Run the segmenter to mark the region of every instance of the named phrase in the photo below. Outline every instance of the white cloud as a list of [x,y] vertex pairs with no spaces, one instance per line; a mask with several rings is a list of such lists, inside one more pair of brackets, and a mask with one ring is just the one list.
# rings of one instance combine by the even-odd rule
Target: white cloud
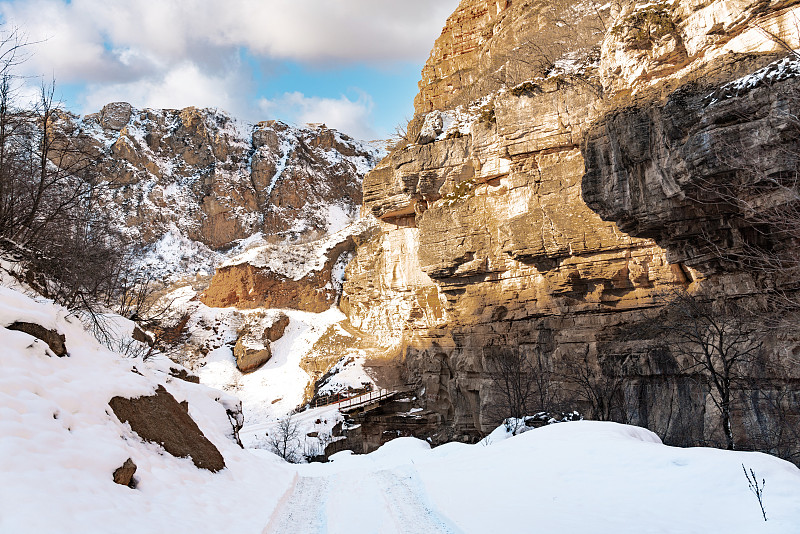
[[0,17],[9,28],[20,27],[27,33],[29,41],[42,41],[31,47],[32,57],[21,67],[26,75],[54,77],[57,83],[84,86],[82,112],[96,111],[107,102],[125,100],[138,107],[181,107],[190,105],[222,108],[246,120],[262,119],[260,111],[278,112],[284,106],[295,122],[323,122],[362,138],[378,136],[371,126],[372,99],[365,95],[332,99],[312,96],[314,89],[299,87],[272,102],[255,102],[253,66],[240,61],[244,52],[267,64],[288,60],[319,66],[365,62],[383,66],[395,61],[424,61],[447,16],[458,4],[458,0],[75,0],[0,0]]
[[25,28],[32,40],[48,39],[36,48],[33,67],[47,71],[47,66],[58,66],[62,79],[87,78],[97,81],[121,80],[185,60],[204,66],[219,66],[240,46],[266,58],[316,62],[424,60],[446,17],[457,5],[457,0],[403,0],[226,0],[133,0],[119,1],[97,0],[13,0],[0,3],[0,14],[7,23]]
[[459,3],[455,0],[405,0],[401,2],[394,0],[242,0],[231,3],[226,24],[217,27],[214,38],[220,42],[238,42],[270,56],[305,61],[340,61],[363,60],[383,61],[398,60],[424,60],[434,40],[439,34],[445,19]]
[[116,84],[90,84],[87,88],[83,111],[96,111],[109,102],[124,101],[133,103],[138,107],[160,108],[213,107],[222,109],[240,117],[248,117],[252,111],[246,107],[246,82],[239,71],[232,71],[222,76],[216,76],[206,73],[192,63],[185,63],[168,70],[161,75],[141,79],[133,82]]
[[334,128],[356,138],[369,140],[378,138],[376,131],[370,126],[373,103],[371,97],[360,91],[356,100],[351,100],[343,95],[337,99],[314,97],[309,97],[299,92],[292,92],[274,100],[260,99],[259,104],[260,109],[269,116],[277,116],[294,124],[319,123],[324,123],[329,127]]

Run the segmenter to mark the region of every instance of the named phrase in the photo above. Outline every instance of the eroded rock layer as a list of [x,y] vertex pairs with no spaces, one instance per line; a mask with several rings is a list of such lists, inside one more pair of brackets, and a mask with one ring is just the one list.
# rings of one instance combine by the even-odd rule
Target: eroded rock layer
[[[715,145],[745,136],[766,158],[782,133],[770,133],[766,110],[785,105],[751,86],[708,105],[715,89],[786,54],[783,46],[798,47],[795,2],[678,1],[671,3],[624,3],[614,8],[604,3],[464,0],[449,20],[425,67],[407,138],[364,179],[364,208],[381,220],[381,232],[360,247],[348,268],[342,305],[351,324],[402,350],[395,363],[405,371],[402,380],[383,386],[416,390],[426,409],[442,414],[447,429],[436,438],[476,438],[496,425],[498,394],[486,362],[507,351],[522,353],[554,379],[551,408],[568,404],[597,417],[612,417],[654,428],[669,441],[711,442],[718,439],[718,421],[707,387],[670,364],[654,360],[646,339],[609,346],[610,336],[630,330],[663,303],[664,292],[705,286],[735,297],[752,293],[752,275],[736,266],[709,262],[691,236],[713,233],[719,246],[728,246],[726,218],[685,202],[683,186],[699,173],[710,178],[726,171],[711,156]],[[622,381],[614,394],[615,414],[580,392],[582,372],[596,381]],[[688,420],[690,428],[678,427],[676,419]]]

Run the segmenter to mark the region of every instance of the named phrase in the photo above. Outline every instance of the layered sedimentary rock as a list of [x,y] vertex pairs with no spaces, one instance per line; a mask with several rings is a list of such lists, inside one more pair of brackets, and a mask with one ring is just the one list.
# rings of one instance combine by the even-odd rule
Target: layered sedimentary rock
[[[688,435],[695,442],[715,440],[718,424],[706,387],[672,367],[648,360],[647,339],[621,348],[641,357],[626,369],[619,369],[619,347],[606,350],[609,334],[629,329],[662,304],[664,291],[721,283],[720,275],[737,282],[727,290],[734,294],[747,286],[747,273],[716,272],[689,238],[700,231],[719,232],[721,216],[681,204],[681,181],[697,172],[720,172],[707,157],[709,142],[727,138],[725,117],[739,112],[738,136],[764,119],[761,113],[750,118],[747,112],[778,105],[750,90],[730,96],[705,116],[702,91],[691,92],[688,84],[701,81],[708,92],[785,54],[782,43],[797,47],[797,30],[789,23],[798,12],[794,2],[718,2],[630,3],[613,10],[608,4],[464,0],[449,20],[425,67],[407,139],[364,178],[364,207],[381,221],[381,232],[360,247],[348,268],[342,305],[352,325],[402,349],[396,364],[404,370],[405,386],[418,392],[425,408],[441,414],[449,430],[436,437],[476,437],[493,427],[498,396],[487,363],[507,351],[521,352],[556,379],[554,385],[576,408],[598,410],[578,385],[582,371],[599,380],[621,379],[617,417],[654,428],[669,440]],[[675,427],[673,411],[691,422],[691,429]],[[751,142],[767,147],[775,137],[755,135]]]

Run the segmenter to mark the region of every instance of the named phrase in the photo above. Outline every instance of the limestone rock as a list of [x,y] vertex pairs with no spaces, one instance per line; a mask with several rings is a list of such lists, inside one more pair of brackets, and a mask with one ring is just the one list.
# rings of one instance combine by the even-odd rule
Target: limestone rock
[[[749,273],[711,265],[698,237],[704,235],[726,250],[744,239],[731,212],[710,213],[690,200],[692,179],[727,179],[730,170],[716,155],[720,146],[741,141],[764,162],[776,161],[775,171],[785,168],[777,151],[793,146],[779,121],[768,126],[771,111],[791,108],[786,101],[751,86],[737,98],[716,89],[773,61],[777,44],[754,30],[755,17],[798,47],[797,27],[787,23],[800,7],[797,1],[678,1],[665,13],[659,3],[613,5],[598,2],[579,14],[570,3],[463,0],[449,19],[424,68],[408,134],[416,143],[399,146],[364,178],[364,208],[380,220],[380,232],[360,244],[348,269],[340,306],[353,327],[381,340],[401,374],[424,402],[424,408],[440,416],[444,437],[474,440],[498,424],[492,413],[493,386],[485,362],[503,350],[518,350],[562,378],[581,370],[622,384],[614,399],[619,418],[657,430],[667,442],[712,440],[716,414],[708,408],[708,391],[651,351],[648,339],[625,342],[612,339],[658,307],[663,292],[700,284],[745,298],[755,285]],[[457,131],[434,137],[437,116],[463,121]],[[566,409],[591,410],[585,399],[571,398]]]
[[5,328],[12,330],[20,331],[28,334],[45,342],[55,355],[61,357],[68,355],[65,343],[66,340],[64,335],[53,329],[49,330],[35,323],[21,322],[15,322]]
[[113,479],[115,483],[135,488],[135,482],[134,477],[137,467],[130,457],[123,464],[123,465],[115,470],[113,474]]
[[[636,93],[645,92],[657,86],[668,87],[674,90],[688,79],[695,78],[707,71],[714,71],[714,63],[731,60],[729,54],[784,54],[785,47],[798,48],[800,37],[793,25],[798,13],[797,2],[779,0],[726,2],[717,0],[702,3],[683,1],[670,4],[663,2],[633,2],[624,6],[603,40],[600,67],[603,86],[610,92]],[[767,38],[768,32],[781,39]]]
[[[587,137],[584,148],[587,171],[583,178],[583,195],[589,205],[605,219],[616,221],[622,230],[634,235],[652,238],[669,251],[670,261],[681,262],[707,273],[727,268],[722,264],[757,246],[773,250],[784,245],[781,240],[769,241],[780,233],[755,228],[741,207],[756,200],[744,198],[739,202],[717,198],[723,188],[733,194],[735,185],[750,177],[793,173],[798,164],[796,155],[800,150],[796,119],[780,110],[793,107],[800,93],[800,77],[794,76],[781,81],[767,79],[741,94],[731,93],[727,89],[699,85],[675,92],[663,104],[655,103],[614,113],[597,122]],[[779,202],[774,194],[769,200],[765,183],[760,202]],[[714,213],[703,208],[707,205],[715,205]]]
[[131,429],[143,439],[160,445],[169,453],[177,457],[190,458],[196,467],[215,472],[225,468],[225,461],[216,447],[208,440],[188,413],[163,386],[159,385],[154,395],[134,398],[114,397],[109,401],[109,405],[118,419],[130,425]]
[[233,350],[237,366],[243,373],[251,372],[256,370],[271,359],[272,355],[269,340],[264,338],[254,336],[251,332],[244,332],[237,340]]

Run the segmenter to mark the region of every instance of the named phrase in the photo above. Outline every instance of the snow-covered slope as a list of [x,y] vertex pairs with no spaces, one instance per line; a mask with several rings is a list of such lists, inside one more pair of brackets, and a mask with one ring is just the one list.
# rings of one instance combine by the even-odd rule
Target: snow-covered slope
[[[224,404],[232,400],[225,393],[175,378],[165,372],[170,364],[164,360],[146,363],[114,354],[97,342],[72,314],[48,302],[35,300],[15,290],[0,286],[0,423],[0,533],[259,532],[293,475],[276,463],[258,459],[231,440],[231,427]],[[112,413],[108,402],[114,396],[133,397],[152,394],[160,383],[179,401],[188,401],[190,415],[223,456],[228,468],[216,473],[196,468],[190,459],[173,457],[156,444],[144,442]],[[69,357],[58,358],[48,353],[45,344],[28,334],[3,328],[17,321],[36,323],[65,335]],[[111,474],[130,457],[136,465],[137,489],[113,483]]]
[[[179,110],[138,109],[119,101],[106,106],[98,113],[78,117],[65,113],[58,115],[58,127],[96,160],[92,170],[106,185],[104,203],[123,232],[141,248],[135,261],[156,284],[163,283],[169,299],[176,298],[171,314],[176,323],[189,314],[187,329],[188,346],[174,355],[212,385],[241,393],[249,415],[283,415],[301,404],[309,378],[298,362],[330,324],[336,313],[306,314],[291,311],[304,310],[296,294],[303,294],[315,312],[323,312],[337,300],[346,263],[351,257],[353,236],[370,225],[358,220],[363,177],[386,152],[380,144],[360,141],[319,124],[295,127],[274,120],[243,126],[221,110],[189,108]],[[220,266],[249,262],[275,276],[279,286],[285,274],[295,283],[295,291],[279,302],[224,303],[193,300]],[[231,350],[243,328],[267,322],[279,312],[268,308],[291,308],[290,338],[276,342],[275,357],[268,367],[254,375],[242,375],[236,368]],[[273,293],[272,288],[250,288],[250,295]],[[228,307],[257,308],[242,314]],[[307,283],[303,278],[316,272],[319,276]],[[198,359],[196,349],[204,351]],[[302,339],[303,349],[295,341]]]
[[[502,427],[478,445],[452,443],[432,449],[426,442],[409,438],[396,439],[370,455],[335,454],[329,464],[289,465],[267,452],[242,450],[231,439],[221,392],[168,376],[165,361],[146,363],[114,354],[95,341],[67,311],[7,287],[0,287],[0,448],[0,532],[84,534],[143,532],[256,534],[265,532],[318,533],[467,533],[584,532],[617,534],[650,532],[707,534],[796,533],[800,524],[800,471],[794,465],[763,454],[666,447],[648,430],[612,423],[586,422],[559,423],[511,437]],[[112,396],[150,395],[160,383],[179,401],[188,400],[190,415],[224,456],[227,467],[216,474],[195,467],[190,459],[175,458],[153,443],[147,443],[113,415],[107,403]],[[65,334],[69,357],[57,358],[30,335],[4,328],[16,321],[34,322]],[[135,489],[113,483],[111,474],[129,457],[137,464]],[[749,492],[742,465],[765,481],[763,499],[768,521],[763,521],[757,499]],[[306,416],[334,417],[330,408]]]
[[[365,457],[344,452],[333,456],[331,464],[300,466],[292,497],[283,503],[271,520],[269,532],[531,533],[536,532],[613,534],[640,533],[710,534],[797,533],[800,525],[800,470],[791,464],[763,454],[730,452],[706,448],[683,449],[664,446],[655,434],[641,428],[603,422],[572,422],[552,425],[512,437],[501,427],[488,440],[476,445],[453,443],[431,449],[426,442],[410,438],[398,438]],[[742,464],[766,481],[764,502],[769,521],[764,523],[757,500],[749,491]]]

